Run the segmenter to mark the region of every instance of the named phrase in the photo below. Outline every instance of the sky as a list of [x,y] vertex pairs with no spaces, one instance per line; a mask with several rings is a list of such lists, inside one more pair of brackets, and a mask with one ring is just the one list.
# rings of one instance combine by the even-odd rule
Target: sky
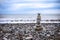
[[0,14],[34,14],[38,13],[45,14],[60,14],[60,0],[0,0]]
[[[8,19],[9,21],[10,19],[8,19],[9,18],[13,19],[13,18],[17,18],[18,20],[20,20],[19,18],[20,18],[20,15],[23,19],[27,19],[29,18],[33,20],[34,18],[36,18],[36,15],[33,15],[38,13],[40,13],[45,15],[41,15],[42,20],[48,19],[49,21],[50,19],[60,19],[60,0],[0,0],[0,14],[4,14],[4,15],[0,15],[0,18],[3,18],[4,19],[5,18],[6,20]],[[5,14],[8,14],[8,15],[5,15]],[[10,15],[10,14],[13,14],[13,15]],[[17,14],[17,15],[14,15],[14,14]],[[2,20],[2,19],[0,19],[0,20]],[[28,14],[28,15],[25,15]],[[27,17],[24,17],[27,16]],[[19,14],[21,14],[19,15]],[[54,14],[56,14],[54,15]],[[24,15],[23,15],[24,14]],[[52,14],[53,14],[53,15]],[[7,18],[7,19],[6,18]],[[0,21],[1,22],[1,21]],[[4,21],[3,22],[4,22]]]

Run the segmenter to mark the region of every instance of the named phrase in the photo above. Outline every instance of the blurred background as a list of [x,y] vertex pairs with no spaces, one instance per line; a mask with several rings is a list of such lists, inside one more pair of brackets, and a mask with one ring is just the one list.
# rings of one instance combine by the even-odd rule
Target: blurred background
[[60,0],[0,0],[0,18],[1,20],[6,19],[6,20],[11,19],[16,20],[14,19],[18,18],[18,20],[24,19],[22,20],[28,19],[26,20],[30,19],[33,20],[31,19],[35,20],[37,13],[40,13],[42,18],[42,20],[60,20]]

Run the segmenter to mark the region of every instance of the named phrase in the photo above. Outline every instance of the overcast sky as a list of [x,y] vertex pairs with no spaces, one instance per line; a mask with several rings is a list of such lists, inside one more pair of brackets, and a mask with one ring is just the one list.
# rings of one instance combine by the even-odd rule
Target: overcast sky
[[0,14],[33,14],[31,13],[35,14],[39,12],[39,13],[44,14],[60,14],[60,0],[0,0]]

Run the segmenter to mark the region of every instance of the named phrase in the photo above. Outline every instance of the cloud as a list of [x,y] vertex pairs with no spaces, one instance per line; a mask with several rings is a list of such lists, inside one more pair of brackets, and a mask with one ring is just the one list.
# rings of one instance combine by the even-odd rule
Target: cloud
[[38,2],[43,1],[60,1],[58,0],[21,0],[24,1],[33,1],[34,3],[34,1]]
[[49,10],[51,9],[47,10],[39,10],[27,11],[29,12],[25,11],[24,13],[28,13],[33,14],[31,13],[35,14],[37,13],[46,14],[60,14],[60,9],[58,10],[59,9],[55,10]]
[[14,11],[19,10],[17,9],[24,7],[22,6],[26,6],[23,4],[12,4],[11,7],[8,8],[8,10]]
[[[41,1],[43,2],[44,1],[44,2],[47,2],[48,1],[50,2],[50,1],[58,1],[58,0],[5,0],[5,4],[3,3],[3,5],[0,7],[1,10],[0,11],[1,11],[1,13],[13,13],[14,14],[14,13],[37,13],[38,12],[44,13],[45,12],[45,13],[59,13],[59,11],[57,11],[56,9],[60,9],[60,8],[57,7],[60,6],[60,3],[40,3]],[[19,2],[23,2],[23,3],[19,3]],[[29,3],[26,3],[26,2],[29,2]],[[33,3],[31,3],[32,1]],[[45,11],[43,12],[43,11]],[[17,2],[17,3],[16,3]],[[36,2],[37,2],[37,3]],[[39,2],[39,3],[38,3]],[[54,11],[53,10],[54,10]],[[56,11],[55,10],[56,10]],[[54,12],[55,11],[55,12]]]
[[53,2],[59,2],[59,0],[0,0],[0,2],[4,3],[2,2],[7,3],[39,3],[46,2],[44,3]]
[[[22,4],[17,3],[13,3],[15,4],[11,4],[11,6],[7,9],[5,10],[9,10],[14,11],[21,9],[20,10],[30,8],[42,8],[40,9],[47,8],[51,8],[57,5],[59,4],[51,4],[53,3],[49,4],[51,3],[47,4],[41,3],[42,4],[38,3],[32,3],[34,4],[28,3],[29,4],[25,3],[26,4],[22,3]],[[29,10],[30,9],[28,9],[28,10]]]
[[58,10],[59,9],[55,10],[57,9],[53,10],[47,10],[41,11],[41,13],[46,14],[60,14],[60,9]]
[[0,3],[4,2],[6,0],[0,0]]
[[22,0],[25,1],[58,1],[56,0]]

